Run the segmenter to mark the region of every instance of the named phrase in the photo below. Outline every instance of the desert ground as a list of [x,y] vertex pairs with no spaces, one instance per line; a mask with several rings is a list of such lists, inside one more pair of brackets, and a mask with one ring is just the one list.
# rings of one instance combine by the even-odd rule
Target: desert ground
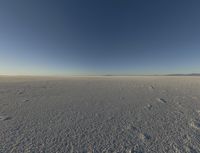
[[68,77],[64,78],[38,77],[12,77],[2,76],[0,79],[0,153],[101,153],[200,153],[200,77],[188,76],[142,76],[116,77],[112,76],[92,77]]

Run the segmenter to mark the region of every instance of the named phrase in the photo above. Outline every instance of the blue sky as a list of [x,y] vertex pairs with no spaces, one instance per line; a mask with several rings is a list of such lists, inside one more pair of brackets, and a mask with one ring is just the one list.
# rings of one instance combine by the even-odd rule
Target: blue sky
[[123,74],[156,74],[179,73],[200,73],[200,27],[200,2],[197,0],[188,1],[172,0],[165,1],[161,0],[124,0],[100,0],[58,0],[60,1],[52,0],[2,0],[0,3],[0,74],[19,75],[88,75],[93,74],[95,75],[114,74],[118,75]]

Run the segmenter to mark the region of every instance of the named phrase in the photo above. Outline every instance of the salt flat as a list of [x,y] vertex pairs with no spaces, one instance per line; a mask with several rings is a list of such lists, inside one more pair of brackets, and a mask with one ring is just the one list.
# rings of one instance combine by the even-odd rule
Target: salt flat
[[0,77],[0,153],[29,153],[62,153],[66,152],[73,153],[154,153],[200,153],[200,77],[175,76],[117,77],[74,77],[62,78],[6,77]]

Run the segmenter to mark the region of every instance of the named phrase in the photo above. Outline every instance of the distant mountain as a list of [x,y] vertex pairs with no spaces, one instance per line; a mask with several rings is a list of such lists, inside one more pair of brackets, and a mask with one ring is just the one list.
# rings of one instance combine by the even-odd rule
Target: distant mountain
[[200,76],[200,73],[193,73],[189,74],[169,74],[165,76]]

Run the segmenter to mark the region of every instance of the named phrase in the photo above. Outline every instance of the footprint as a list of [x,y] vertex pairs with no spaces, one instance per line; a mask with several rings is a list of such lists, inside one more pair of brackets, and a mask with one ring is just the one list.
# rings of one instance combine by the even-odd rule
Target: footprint
[[175,103],[179,106],[177,107],[182,107],[182,106],[181,102],[179,102]]
[[131,149],[129,149],[127,153],[144,153],[144,149],[139,145],[137,144]]
[[136,127],[129,124],[130,125],[123,126],[125,127],[121,130],[123,131],[127,130],[136,131],[138,130]]
[[89,145],[88,148],[88,153],[93,153],[94,151],[92,145]]
[[24,92],[22,90],[18,90],[17,95],[22,95]]
[[192,120],[190,123],[190,126],[198,130],[200,130],[200,122],[196,120]]
[[146,133],[139,133],[139,139],[143,141],[144,142],[151,139],[150,135],[149,135]]
[[0,115],[0,121],[4,121],[9,120],[12,118],[8,116],[6,116]]
[[47,86],[43,86],[40,88],[44,89],[47,89]]
[[147,107],[150,111],[152,109],[152,105],[150,104],[148,104]]
[[152,86],[147,87],[150,89],[148,90],[154,90],[155,88],[155,87],[151,85]]
[[176,153],[181,153],[180,149],[176,146],[178,145],[173,144],[172,146],[173,148],[173,152]]
[[28,102],[30,100],[28,99],[24,99],[23,102]]
[[200,114],[200,110],[198,110],[196,111],[199,116]]
[[121,97],[118,99],[122,100],[125,100],[125,97]]
[[157,101],[163,103],[167,103],[167,101],[165,99],[161,98],[156,98]]
[[188,153],[199,153],[191,146],[185,146],[185,151]]

